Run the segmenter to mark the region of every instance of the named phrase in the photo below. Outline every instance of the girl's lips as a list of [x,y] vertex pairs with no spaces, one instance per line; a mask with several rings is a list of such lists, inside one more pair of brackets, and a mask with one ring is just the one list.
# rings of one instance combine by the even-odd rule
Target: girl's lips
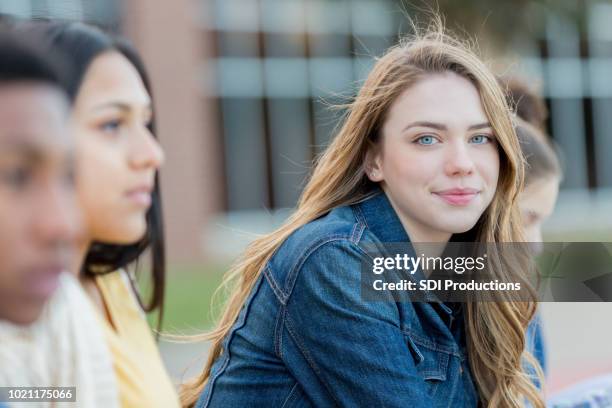
[[143,185],[141,186],[130,190],[126,193],[126,197],[132,202],[139,206],[145,207],[149,207],[152,202],[151,194],[152,190],[152,186],[148,185]]
[[146,207],[150,206],[152,201],[150,192],[145,191],[133,191],[129,193],[128,192],[127,196],[129,200],[140,206]]
[[454,189],[432,193],[442,199],[445,203],[455,206],[465,206],[469,204],[479,193],[479,191],[474,189]]

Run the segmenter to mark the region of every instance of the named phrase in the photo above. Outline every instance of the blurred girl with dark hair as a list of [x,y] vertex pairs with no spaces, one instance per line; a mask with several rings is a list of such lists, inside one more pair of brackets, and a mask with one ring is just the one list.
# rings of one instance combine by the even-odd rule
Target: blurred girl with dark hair
[[517,117],[515,125],[521,149],[526,162],[525,181],[523,190],[520,196],[520,208],[527,241],[542,244],[542,224],[552,214],[558,195],[559,185],[562,179],[562,170],[558,154],[550,138],[546,133],[546,122],[548,114],[545,104],[540,95],[533,90],[528,84],[517,78],[505,78],[500,80],[502,87],[505,88],[508,102],[515,112]]
[[557,153],[546,135],[534,126],[518,118],[516,125],[516,129],[522,151],[526,161],[526,171],[524,188],[520,196],[520,207],[527,241],[538,243],[542,243],[542,225],[552,214],[557,199],[560,183],[562,179],[562,170]]
[[[40,36],[50,44],[52,50],[63,55],[72,68],[72,74],[66,88],[73,101],[72,121],[76,142],[76,186],[78,198],[83,211],[85,231],[79,248],[80,262],[74,269],[80,272],[81,283],[97,307],[112,356],[122,406],[171,407],[179,405],[177,394],[166,372],[143,311],[149,312],[158,309],[161,322],[164,285],[164,240],[158,172],[165,156],[155,136],[153,108],[149,80],[141,59],[128,43],[82,23],[36,22],[25,29]],[[153,285],[152,298],[144,303],[127,268],[138,260],[145,250],[150,250]]]

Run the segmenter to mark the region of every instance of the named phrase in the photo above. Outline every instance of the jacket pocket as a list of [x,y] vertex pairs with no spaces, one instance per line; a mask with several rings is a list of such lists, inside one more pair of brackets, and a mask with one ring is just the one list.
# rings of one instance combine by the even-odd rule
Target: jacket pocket
[[435,394],[439,385],[447,380],[449,365],[450,353],[446,351],[437,349],[436,348],[414,339],[408,335],[404,335],[407,344],[413,356],[416,369],[419,374],[425,381],[428,386],[428,393],[431,395]]

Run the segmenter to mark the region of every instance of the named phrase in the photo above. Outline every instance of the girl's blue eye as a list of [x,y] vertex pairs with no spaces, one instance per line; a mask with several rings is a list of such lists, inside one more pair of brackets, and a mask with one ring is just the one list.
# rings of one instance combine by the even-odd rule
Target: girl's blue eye
[[485,144],[491,141],[491,137],[486,135],[476,135],[471,138],[471,142],[475,144]]
[[416,141],[418,144],[425,145],[432,145],[437,143],[438,142],[436,138],[433,136],[425,135],[427,136],[422,136],[417,139]]
[[101,130],[107,133],[113,133],[117,132],[121,125],[121,121],[117,120],[113,120],[104,123],[100,126]]

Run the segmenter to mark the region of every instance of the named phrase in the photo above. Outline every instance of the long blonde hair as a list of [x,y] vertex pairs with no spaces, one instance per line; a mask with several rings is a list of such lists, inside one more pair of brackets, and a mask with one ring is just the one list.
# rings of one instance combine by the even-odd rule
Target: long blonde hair
[[[500,174],[496,193],[490,205],[478,222],[476,240],[480,242],[520,242],[523,238],[517,206],[517,196],[523,184],[523,161],[505,96],[493,75],[467,45],[446,35],[438,22],[435,28],[403,40],[378,60],[353,102],[348,105],[347,114],[337,135],[316,162],[311,178],[305,187],[295,211],[283,225],[275,231],[252,242],[243,255],[226,276],[224,284],[234,283],[234,288],[216,329],[199,337],[211,341],[210,352],[202,374],[180,391],[184,406],[193,406],[208,380],[212,364],[222,352],[222,341],[234,323],[245,301],[264,266],[287,237],[299,228],[335,208],[356,203],[366,196],[371,185],[365,174],[364,164],[369,146],[376,140],[390,106],[402,92],[426,75],[451,71],[469,79],[478,90],[486,114],[496,134],[500,149]],[[526,360],[542,376],[538,363],[525,349],[525,331],[535,312],[536,301],[476,302],[466,302],[466,328],[469,359],[481,401],[490,407],[519,407],[528,399],[534,407],[544,407],[540,393],[523,367]],[[515,261],[501,260],[508,273],[518,275],[523,273]]]

